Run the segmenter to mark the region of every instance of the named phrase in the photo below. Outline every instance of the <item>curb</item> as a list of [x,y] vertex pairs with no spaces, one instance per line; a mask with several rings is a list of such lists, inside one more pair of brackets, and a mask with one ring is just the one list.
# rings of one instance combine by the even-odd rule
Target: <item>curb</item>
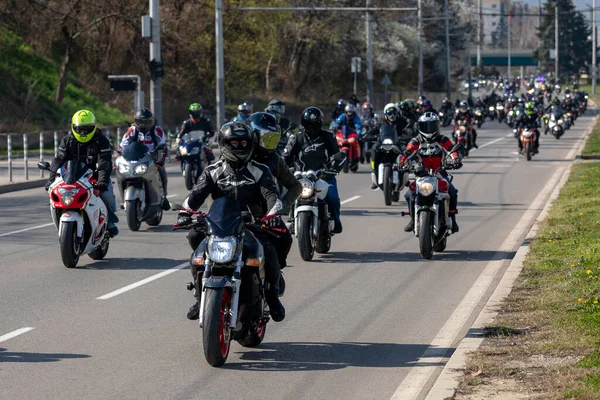
[[47,181],[47,179],[38,179],[36,180],[32,180],[4,185],[0,185],[0,194],[29,189],[43,187]]
[[[558,183],[550,195],[544,207],[526,236],[493,293],[490,297],[473,324],[455,350],[424,399],[429,400],[452,399],[464,373],[468,353],[475,351],[479,348],[484,339],[485,327],[490,325],[498,314],[500,306],[511,292],[515,282],[523,268],[523,263],[530,249],[529,244],[531,240],[535,238],[540,228],[540,224],[546,219],[550,209],[558,197],[561,190],[569,178],[573,164],[577,162],[577,158],[569,157],[571,163],[562,174]],[[580,154],[594,128],[599,118],[597,114],[593,119],[580,144],[575,150],[576,154]]]

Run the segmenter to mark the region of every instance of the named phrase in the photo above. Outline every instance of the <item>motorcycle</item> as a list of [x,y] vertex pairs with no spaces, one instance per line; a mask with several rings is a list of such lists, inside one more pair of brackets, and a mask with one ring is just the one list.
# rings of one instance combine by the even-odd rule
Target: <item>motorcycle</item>
[[548,134],[549,130],[558,140],[564,133],[565,127],[565,122],[561,113],[556,106],[552,106],[550,113],[544,116],[545,126],[545,130],[544,134]]
[[[415,193],[413,208],[414,222],[414,234],[419,240],[420,255],[425,259],[431,259],[434,252],[443,252],[447,245],[447,237],[451,234],[452,222],[449,212],[449,206],[450,198],[448,181],[439,174],[443,170],[453,169],[450,154],[458,149],[462,144],[456,145],[449,153],[437,143],[429,143],[421,147],[405,161],[412,166],[408,170],[414,172],[416,179],[409,184],[410,190]],[[423,164],[423,156],[427,157],[438,156],[442,157],[442,164],[436,169],[428,169]],[[402,216],[411,214],[403,211]],[[452,181],[452,176],[449,176],[448,180]]]
[[408,174],[403,173],[400,169],[398,163],[398,157],[402,154],[402,150],[396,145],[398,138],[395,127],[391,125],[383,125],[380,129],[379,144],[376,150],[379,162],[378,169],[378,180],[377,184],[384,194],[384,201],[387,206],[391,205],[393,201],[398,202],[400,198],[400,192],[408,181]]
[[461,144],[461,150],[464,157],[468,156],[470,151],[473,147],[472,142],[472,134],[471,130],[472,128],[466,120],[461,120],[454,128],[453,133],[453,137],[455,145]]
[[131,231],[138,231],[144,221],[151,226],[156,226],[160,224],[163,214],[164,194],[161,181],[155,160],[160,159],[159,152],[164,151],[164,147],[160,146],[150,152],[146,146],[138,141],[134,141],[122,151],[116,161],[116,174],[118,186],[124,205],[125,212],[127,216],[127,225]]
[[449,109],[445,111],[443,109],[438,112],[440,121],[442,122],[442,126],[445,127],[449,126],[452,120],[452,109]]
[[326,253],[330,250],[332,233],[331,232],[334,228],[334,221],[330,217],[328,206],[325,200],[328,191],[329,185],[323,178],[335,175],[335,172],[322,170],[317,171],[309,170],[305,172],[297,171],[293,174],[302,186],[302,191],[295,203],[293,210],[294,222],[294,231],[297,239],[301,258],[305,261],[312,261],[315,251],[318,253]]
[[[60,252],[62,261],[66,268],[75,268],[81,255],[86,255],[95,260],[102,260],[106,255],[109,248],[110,237],[107,230],[108,224],[108,214],[106,206],[100,197],[99,191],[93,187],[97,180],[93,177],[94,172],[81,162],[75,161],[68,161],[58,172],[56,179],[49,189],[50,207],[53,222],[58,230]],[[48,162],[38,162],[38,168],[52,172]]]
[[483,122],[483,113],[481,109],[482,108],[477,107],[479,108],[475,108],[474,113],[474,125],[476,125],[480,129]]
[[519,129],[514,129],[513,132],[518,136],[520,141],[522,145],[522,151],[526,156],[527,161],[531,161],[531,159],[534,154],[535,143],[536,137],[536,132],[535,128],[527,127]]
[[[188,282],[187,289],[199,293],[199,325],[202,330],[202,340],[205,359],[213,368],[224,365],[230,352],[231,340],[235,340],[244,347],[256,347],[264,340],[267,324],[270,319],[268,306],[265,300],[265,288],[264,251],[263,246],[252,231],[261,230],[277,235],[265,226],[252,224],[252,216],[248,213],[243,213],[237,200],[227,195],[214,201],[207,215],[183,208],[181,205],[173,204],[172,209],[185,211],[195,216],[196,220],[189,226],[174,226],[173,230],[194,228],[204,230],[207,236],[193,253],[190,259],[190,267],[196,272],[194,282]],[[262,222],[271,217],[264,217]]]
[[496,105],[496,110],[499,124],[500,122],[501,124],[504,120],[506,116],[506,114],[504,106],[502,102],[497,102]]
[[490,121],[494,121],[494,120],[496,116],[496,107],[492,105],[488,107],[488,111],[487,115],[490,120]]
[[191,190],[207,164],[207,159],[204,150],[204,141],[205,131],[192,131],[183,135],[181,140],[178,145],[178,153],[177,158],[180,160],[182,173],[184,177],[186,189]]
[[352,130],[349,126],[343,125],[337,132],[336,137],[340,151],[346,155],[347,162],[343,166],[343,172],[348,174],[348,171],[356,172],[358,169],[360,155],[359,138],[356,132]]

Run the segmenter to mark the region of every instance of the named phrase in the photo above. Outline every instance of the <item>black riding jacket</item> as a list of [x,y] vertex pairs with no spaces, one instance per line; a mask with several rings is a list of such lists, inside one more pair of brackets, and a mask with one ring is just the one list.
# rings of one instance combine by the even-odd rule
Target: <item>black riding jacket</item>
[[[270,170],[273,176],[280,185],[287,189],[287,193],[280,199],[286,209],[298,198],[302,191],[302,186],[298,180],[294,176],[281,156],[275,152],[269,151],[259,146],[255,151],[252,158],[255,161],[268,167]],[[262,205],[264,213],[268,211],[266,203]]]
[[249,210],[255,217],[263,215],[262,206],[265,200],[269,211],[278,201],[278,189],[274,179],[268,167],[255,161],[250,161],[240,169],[234,169],[226,160],[222,159],[204,169],[196,184],[184,202],[182,207],[197,210],[210,194],[214,200],[226,196],[232,196],[240,202],[242,210]]
[[196,130],[205,132],[205,139],[214,136],[214,130],[211,123],[209,119],[202,117],[197,120],[189,119],[185,120],[182,125],[178,134],[178,138],[181,139],[183,135],[192,131],[196,131]]
[[58,148],[57,155],[54,159],[51,166],[51,172],[49,180],[54,180],[56,176],[56,171],[68,161],[73,160],[78,160],[84,163],[91,169],[97,171],[97,175],[98,183],[111,184],[110,177],[112,170],[112,154],[110,140],[104,136],[100,129],[96,129],[96,132],[90,141],[86,143],[82,143],[76,140],[74,136],[70,133],[62,139]]
[[533,115],[529,115],[526,113],[522,113],[516,123],[516,127],[518,128],[522,128],[525,126],[527,126],[531,128],[536,128],[537,130],[538,124],[538,115],[534,113]]
[[323,130],[314,138],[308,135],[304,130],[300,130],[297,134],[291,137],[284,151],[284,158],[288,166],[293,166],[302,171],[315,170],[315,171],[326,167],[337,172],[341,170],[343,164],[346,160],[345,155],[339,151],[339,147],[335,138],[332,132]]

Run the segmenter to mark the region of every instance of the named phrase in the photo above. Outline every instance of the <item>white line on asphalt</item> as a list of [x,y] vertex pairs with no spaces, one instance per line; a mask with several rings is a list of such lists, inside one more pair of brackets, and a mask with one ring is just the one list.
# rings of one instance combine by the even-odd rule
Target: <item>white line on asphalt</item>
[[512,166],[512,164],[508,164],[504,163],[506,164],[494,164],[490,165],[491,167],[496,168],[511,168]]
[[168,269],[144,279],[111,292],[102,296],[95,298],[98,300],[104,300],[109,299],[136,288],[153,281],[161,278],[189,266],[188,261],[175,267]]
[[6,233],[2,234],[0,234],[0,237],[8,236],[11,235],[28,231],[45,227],[50,226],[55,224],[52,223],[47,223],[49,224],[45,224],[24,229]]
[[[539,194],[531,204],[513,229],[481,273],[469,291],[423,354],[416,363],[417,366],[413,367],[392,396],[390,400],[416,400],[436,370],[438,365],[442,365],[448,349],[452,347],[463,327],[480,303],[506,259],[506,253],[513,251],[519,245],[523,238],[523,234],[527,231],[564,172],[565,168],[558,168]],[[419,364],[426,364],[426,366],[419,366]]]
[[351,202],[360,198],[362,196],[358,195],[345,200],[340,203],[341,205]]
[[509,137],[514,135],[512,134],[510,134],[503,137],[499,138],[481,145],[477,148],[472,149],[471,151],[476,151],[476,150],[484,148],[490,145],[494,144],[503,140]]
[[25,327],[16,330],[7,334],[0,336],[0,343],[8,340],[15,337],[28,332],[34,329],[36,329],[32,327]]
[[173,195],[168,195],[165,197],[170,198],[178,196],[177,194],[171,194]]

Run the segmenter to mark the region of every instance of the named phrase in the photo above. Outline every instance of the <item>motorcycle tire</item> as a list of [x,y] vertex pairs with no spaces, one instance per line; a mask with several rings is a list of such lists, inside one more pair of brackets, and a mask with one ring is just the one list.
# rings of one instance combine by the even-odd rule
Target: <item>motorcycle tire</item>
[[106,255],[108,253],[110,238],[106,233],[100,245],[100,246],[93,251],[88,254],[91,259],[96,260],[102,260]]
[[138,198],[134,200],[128,200],[126,209],[127,215],[127,225],[131,231],[137,231],[140,229],[142,221],[141,208],[141,204]]
[[163,215],[163,209],[159,209],[156,215],[145,222],[150,226],[157,226],[161,223]]
[[70,268],[75,268],[79,260],[79,250],[77,242],[76,231],[77,231],[75,222],[64,222],[62,228],[59,239],[61,258],[65,267]]
[[266,325],[265,325],[257,330],[253,328],[248,333],[246,337],[237,341],[241,346],[246,347],[255,347],[261,344],[264,339],[266,331]]
[[316,240],[316,247],[315,252],[322,254],[328,253],[331,247],[331,237],[329,231],[329,220],[319,220],[319,227],[318,236]]
[[301,212],[298,216],[298,223],[295,228],[298,235],[298,245],[300,253],[301,258],[305,261],[310,261],[313,259],[315,250],[313,246],[312,236],[312,232],[313,214],[306,212]]
[[433,251],[436,252],[442,252],[446,249],[447,241],[447,236],[444,236],[443,239],[437,241],[433,246]]
[[203,313],[203,326],[202,331],[204,355],[208,364],[214,367],[219,367],[225,364],[229,353],[231,337],[231,332],[229,316],[231,309],[231,290],[228,288],[220,288],[216,289],[207,289],[205,303]]
[[385,166],[383,172],[383,189],[385,205],[389,207],[392,203],[392,184],[393,186],[392,177],[392,171],[390,166]]
[[194,180],[193,165],[189,163],[185,165],[184,173],[185,185],[187,190],[189,191],[193,188],[194,184]]
[[359,160],[357,159],[353,160],[352,161],[352,165],[349,167],[350,171],[354,173],[358,171],[359,165]]
[[343,169],[342,169],[344,173],[348,173],[349,171],[349,164],[350,162],[346,156],[346,160],[343,165]]
[[531,161],[532,155],[531,143],[529,142],[528,141],[525,145],[525,149],[526,157],[527,161]]
[[418,214],[419,222],[419,237],[420,253],[423,259],[431,259],[433,255],[433,241],[432,216],[432,212],[424,211]]

